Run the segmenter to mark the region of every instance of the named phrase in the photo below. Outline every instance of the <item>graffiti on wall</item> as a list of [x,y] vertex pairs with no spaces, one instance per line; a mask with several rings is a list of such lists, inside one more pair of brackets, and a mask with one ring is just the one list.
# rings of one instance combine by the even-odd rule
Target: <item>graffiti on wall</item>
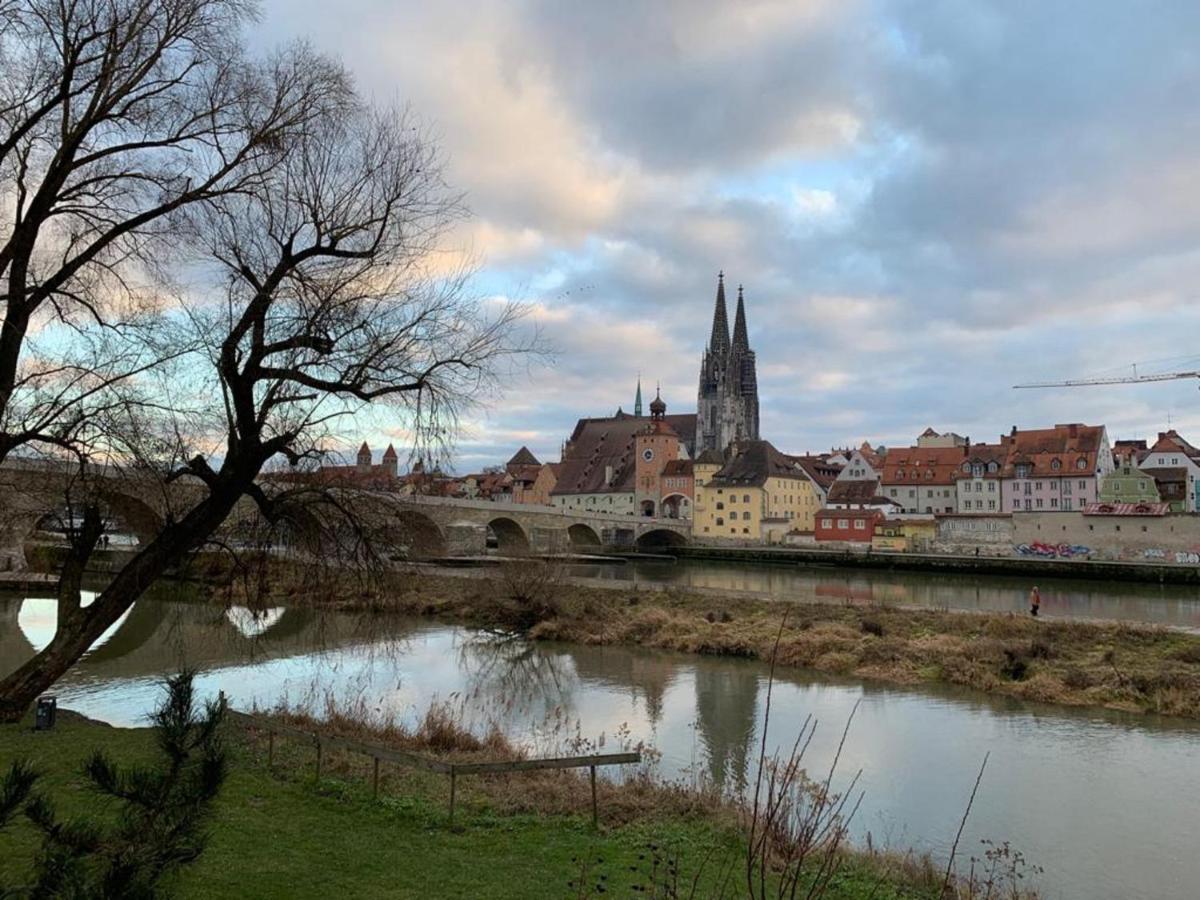
[[1036,541],[1031,543],[1017,545],[1013,548],[1018,555],[1027,556],[1034,556],[1048,558],[1069,558],[1087,556],[1091,553],[1091,549],[1083,545],[1073,545],[1065,543],[1051,544]]

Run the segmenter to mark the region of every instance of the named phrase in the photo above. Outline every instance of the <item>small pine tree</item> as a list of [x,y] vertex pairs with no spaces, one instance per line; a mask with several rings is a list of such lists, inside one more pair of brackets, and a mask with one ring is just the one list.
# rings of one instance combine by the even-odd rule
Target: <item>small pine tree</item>
[[26,815],[44,835],[33,886],[12,896],[84,898],[128,898],[142,900],[161,896],[160,881],[165,875],[198,858],[208,840],[205,828],[214,801],[226,776],[227,760],[220,729],[225,714],[223,705],[209,701],[198,715],[193,688],[193,672],[186,670],[166,680],[167,697],[152,716],[163,760],[153,766],[118,767],[105,753],[96,750],[83,767],[95,790],[122,803],[115,825],[104,825],[82,818],[61,822],[51,801],[35,793],[25,804]]

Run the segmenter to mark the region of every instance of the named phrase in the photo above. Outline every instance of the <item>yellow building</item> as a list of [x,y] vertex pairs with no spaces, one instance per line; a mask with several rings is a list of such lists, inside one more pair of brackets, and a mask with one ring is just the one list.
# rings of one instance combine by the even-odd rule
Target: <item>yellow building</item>
[[742,442],[732,446],[727,461],[714,451],[704,451],[693,464],[695,491],[693,534],[700,543],[708,537],[757,542],[765,540],[778,543],[789,530],[812,530],[815,513],[820,507],[819,495],[808,476],[794,461],[764,440]]
[[926,552],[936,536],[937,526],[934,518],[924,519],[904,518],[902,519],[886,519],[877,523],[871,543],[872,549],[899,552]]

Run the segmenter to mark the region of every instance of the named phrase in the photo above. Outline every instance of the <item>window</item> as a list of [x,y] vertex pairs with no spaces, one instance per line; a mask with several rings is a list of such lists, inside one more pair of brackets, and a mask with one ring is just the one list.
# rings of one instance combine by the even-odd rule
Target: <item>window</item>
[[1077,483],[1080,490],[1086,490],[1087,486],[1087,482],[1085,480],[1081,480]]
[[996,501],[990,499],[986,502],[988,502],[988,510],[995,510],[996,506]]
[[1018,464],[1015,468],[1016,477],[1021,479],[1028,478],[1030,472],[1030,468],[1028,464]]
[[832,527],[833,519],[824,518],[821,523],[822,527],[827,529]]
[[990,473],[994,473],[998,471],[998,464],[994,460],[987,463],[987,471]]
[[733,494],[731,494],[731,495],[728,502],[732,504],[737,502],[737,495]]
[[989,492],[994,492],[996,487],[996,481],[990,481],[987,483]]
[[1087,468],[1087,461],[1085,457],[1080,457],[1076,462],[1076,468],[1081,471]]
[[964,473],[971,471],[971,463],[964,461],[961,468]]
[[[749,503],[750,501],[750,495],[746,494],[744,495],[743,496],[743,502]],[[777,498],[775,502],[778,502]]]
[[982,500],[977,499],[975,502],[975,508],[978,509],[982,509]]
[[1057,508],[1058,504],[1058,498],[1050,498],[1050,508]]
[[854,519],[854,528],[857,530],[863,530],[865,527],[865,520],[861,519]]
[[1061,469],[1061,462],[1057,457],[1051,461],[1051,468],[1053,471],[1057,471]]
[[718,501],[715,507],[719,510],[723,510],[725,507],[724,508],[724,503]]
[[1068,480],[1064,480],[1062,483],[1062,493],[1066,494],[1070,494],[1072,490],[1072,482]]
[[743,533],[745,534],[749,534],[749,529],[747,528],[743,528]]
[[722,526],[724,525],[724,521],[723,517],[717,517],[716,522],[717,526]]
[[896,476],[897,480],[904,480],[905,476],[905,473],[902,469],[897,471]]
[[1036,482],[1036,489],[1040,492],[1043,488],[1043,484],[1041,481],[1037,481],[1039,482]]
[[1032,492],[1032,482],[1024,482],[1024,494],[1029,496]]
[[1019,509],[1020,503],[1015,497],[1012,501],[1012,506],[1013,510]]
[[751,518],[751,514],[749,511],[745,511],[742,516],[743,520],[750,520]]
[[837,525],[838,529],[847,529],[849,526],[849,521],[846,519],[839,519]]
[[908,492],[908,497],[911,498],[915,498],[916,494],[915,490],[911,489]]
[[896,488],[890,488],[889,491],[889,496],[895,498],[893,497],[897,497],[898,492]]
[[1041,509],[1043,506],[1043,501],[1040,497],[1036,501],[1036,508]]
[[1028,499],[1024,499],[1024,510],[1028,512],[1031,508],[1031,501]]

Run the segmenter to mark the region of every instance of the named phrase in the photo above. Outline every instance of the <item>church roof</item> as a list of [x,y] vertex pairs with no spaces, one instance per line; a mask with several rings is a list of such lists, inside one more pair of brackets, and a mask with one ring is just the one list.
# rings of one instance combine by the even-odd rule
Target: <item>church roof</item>
[[[580,419],[577,424],[565,449],[553,494],[632,493],[635,486],[635,437],[647,427],[646,419],[622,413],[612,417]],[[662,421],[680,436],[681,443],[688,444],[688,437],[695,434],[696,414],[666,415]],[[605,480],[609,466],[612,471],[612,481]]]

